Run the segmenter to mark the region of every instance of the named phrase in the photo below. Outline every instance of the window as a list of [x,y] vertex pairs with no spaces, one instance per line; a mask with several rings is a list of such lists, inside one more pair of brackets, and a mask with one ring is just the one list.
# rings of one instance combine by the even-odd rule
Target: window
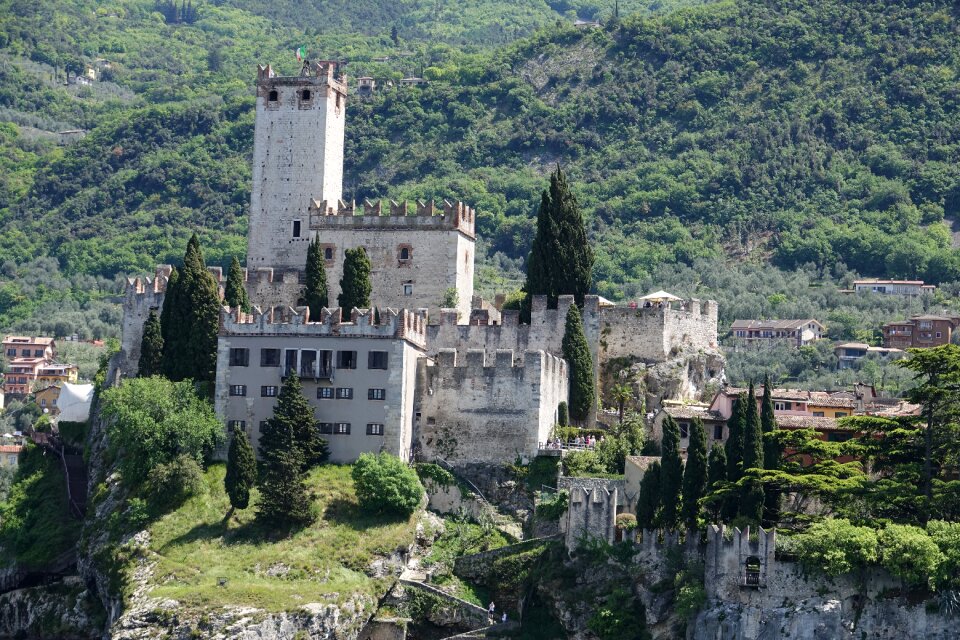
[[774,402],[774,409],[777,411],[782,411],[791,410],[791,402]]
[[34,357],[43,357],[44,353],[44,349],[35,349],[34,352]]
[[334,251],[333,247],[328,246],[324,248],[324,261],[334,261]]
[[332,399],[334,396],[334,387],[319,387],[317,390],[317,399]]
[[243,348],[231,348],[229,354],[229,366],[235,366],[246,367],[249,363],[249,349]]
[[848,415],[847,412],[843,412],[837,411],[839,412],[836,412],[834,417],[837,418],[845,417]]
[[937,339],[942,337],[942,333],[938,331],[935,335]]
[[301,220],[294,220],[292,224],[292,238],[301,238]]
[[303,101],[307,101],[311,100],[312,96],[312,94],[310,90],[305,89],[301,93],[301,100]]
[[278,393],[278,386],[261,386],[261,397],[276,397]]
[[261,349],[261,354],[260,367],[276,367],[280,366],[280,349]]
[[409,260],[410,255],[410,251],[408,247],[403,247],[400,251],[400,260],[405,260],[403,261]]
[[368,400],[385,400],[385,389],[379,388],[370,388],[368,391]]
[[298,352],[294,349],[287,349],[285,352],[285,360],[284,369],[285,375],[290,375],[291,372],[295,372],[297,369]]
[[230,385],[229,390],[229,396],[246,396],[247,389],[246,385]]
[[322,434],[333,434],[333,423],[325,422],[320,422],[319,425],[319,432]]
[[367,435],[373,435],[382,436],[384,433],[384,425],[379,423],[368,423],[366,430]]
[[228,422],[228,427],[231,432],[240,431],[246,431],[246,425],[245,421],[241,420],[232,420]]
[[336,399],[353,399],[353,388],[348,388],[341,387],[336,389]]
[[679,423],[679,430],[681,438],[689,438],[689,423]]
[[271,90],[268,95],[268,101],[271,102],[277,102],[278,100],[278,91],[276,90]]
[[370,351],[368,354],[368,369],[387,369],[388,357],[388,352],[384,351]]
[[812,413],[813,417],[824,417],[825,415],[826,414],[822,411],[815,411]]
[[40,405],[42,407],[46,407],[47,403],[47,401],[44,397],[42,400],[41,398]]
[[22,352],[22,356],[27,357],[29,357],[31,353],[30,349],[23,349]]
[[357,351],[338,351],[337,367],[343,369],[356,369],[357,365]]
[[403,296],[413,296],[413,282],[405,282],[403,285]]
[[351,426],[350,423],[335,423],[333,431],[334,434],[350,434],[351,430]]
[[721,424],[714,425],[713,438],[715,440],[722,440],[723,434],[723,425]]
[[303,350],[300,354],[300,371],[299,376],[303,379],[314,379],[316,375],[317,352],[314,350]]

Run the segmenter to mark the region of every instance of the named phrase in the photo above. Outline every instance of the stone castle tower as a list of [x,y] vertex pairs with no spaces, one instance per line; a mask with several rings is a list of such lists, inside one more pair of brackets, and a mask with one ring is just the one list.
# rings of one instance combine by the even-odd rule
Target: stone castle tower
[[309,205],[314,200],[337,203],[342,195],[345,117],[347,88],[336,62],[324,61],[305,64],[299,76],[277,76],[270,65],[258,67],[252,187],[248,239],[247,269],[272,268],[279,270],[304,269],[307,247],[311,237],[309,226]]

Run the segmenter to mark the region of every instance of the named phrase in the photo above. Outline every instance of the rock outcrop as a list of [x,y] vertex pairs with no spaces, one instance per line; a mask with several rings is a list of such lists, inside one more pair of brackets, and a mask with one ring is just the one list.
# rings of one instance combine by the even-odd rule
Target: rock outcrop
[[83,640],[99,638],[103,622],[103,611],[95,593],[90,593],[80,579],[73,577],[52,585],[16,590],[0,595],[0,638],[57,638],[61,640]]

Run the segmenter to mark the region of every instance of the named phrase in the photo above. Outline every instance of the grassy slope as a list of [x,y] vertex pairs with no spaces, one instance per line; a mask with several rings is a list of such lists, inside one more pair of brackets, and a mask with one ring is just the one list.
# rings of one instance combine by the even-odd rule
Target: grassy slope
[[[321,517],[315,524],[287,538],[274,538],[274,532],[254,521],[256,495],[253,505],[223,523],[230,504],[223,489],[224,466],[215,464],[206,473],[209,490],[207,494],[190,500],[180,508],[151,525],[151,550],[159,556],[150,596],[175,599],[189,606],[250,605],[270,611],[290,610],[308,602],[327,601],[341,602],[360,592],[379,598],[383,593],[388,581],[367,576],[370,564],[376,558],[407,547],[413,541],[414,523],[367,516],[359,511],[348,466],[329,465],[314,469],[309,480]],[[270,577],[266,573],[270,566],[285,564],[290,570],[286,577]],[[222,577],[229,579],[226,588],[217,588],[217,580]]]

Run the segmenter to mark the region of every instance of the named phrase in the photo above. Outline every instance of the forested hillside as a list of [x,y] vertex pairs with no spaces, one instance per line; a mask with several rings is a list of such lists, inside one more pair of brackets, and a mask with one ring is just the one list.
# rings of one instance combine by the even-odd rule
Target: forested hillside
[[[33,2],[0,0],[0,117],[17,125],[0,128],[0,245],[8,276],[40,256],[53,255],[66,273],[112,277],[181,255],[190,231],[199,228],[211,263],[243,252],[252,140],[252,85],[256,62],[276,62],[287,73],[296,69],[291,50],[304,43],[312,56],[347,58],[349,76],[371,74],[383,80],[421,72],[431,81],[426,87],[384,90],[367,99],[352,98],[349,106],[345,192],[356,199],[454,197],[476,204],[482,237],[481,289],[504,270],[509,281],[529,247],[538,195],[553,164],[563,163],[586,210],[597,249],[596,290],[615,299],[631,292],[661,264],[691,265],[699,258],[769,261],[788,270],[809,263],[831,276],[838,263],[863,275],[919,277],[938,282],[960,280],[960,259],[951,245],[950,226],[960,213],[959,15],[950,2],[738,1],[684,9],[657,16],[626,13],[651,6],[621,2],[621,20],[609,16],[603,29],[574,30],[571,17],[604,15],[603,6],[574,2],[561,6],[509,3],[541,15],[503,40],[545,23],[544,29],[504,47],[486,48],[501,37],[453,30],[446,2],[418,4],[398,18],[405,3],[357,2],[307,6],[299,23],[293,3],[197,2],[197,20],[177,23],[167,20],[152,0]],[[63,86],[64,74],[90,64],[104,69],[100,80],[89,87]],[[77,127],[90,130],[84,140],[59,148],[44,132]],[[493,24],[507,13],[479,0],[464,6],[463,21],[473,10]],[[0,299],[0,313],[13,320],[25,296],[9,289]]]

